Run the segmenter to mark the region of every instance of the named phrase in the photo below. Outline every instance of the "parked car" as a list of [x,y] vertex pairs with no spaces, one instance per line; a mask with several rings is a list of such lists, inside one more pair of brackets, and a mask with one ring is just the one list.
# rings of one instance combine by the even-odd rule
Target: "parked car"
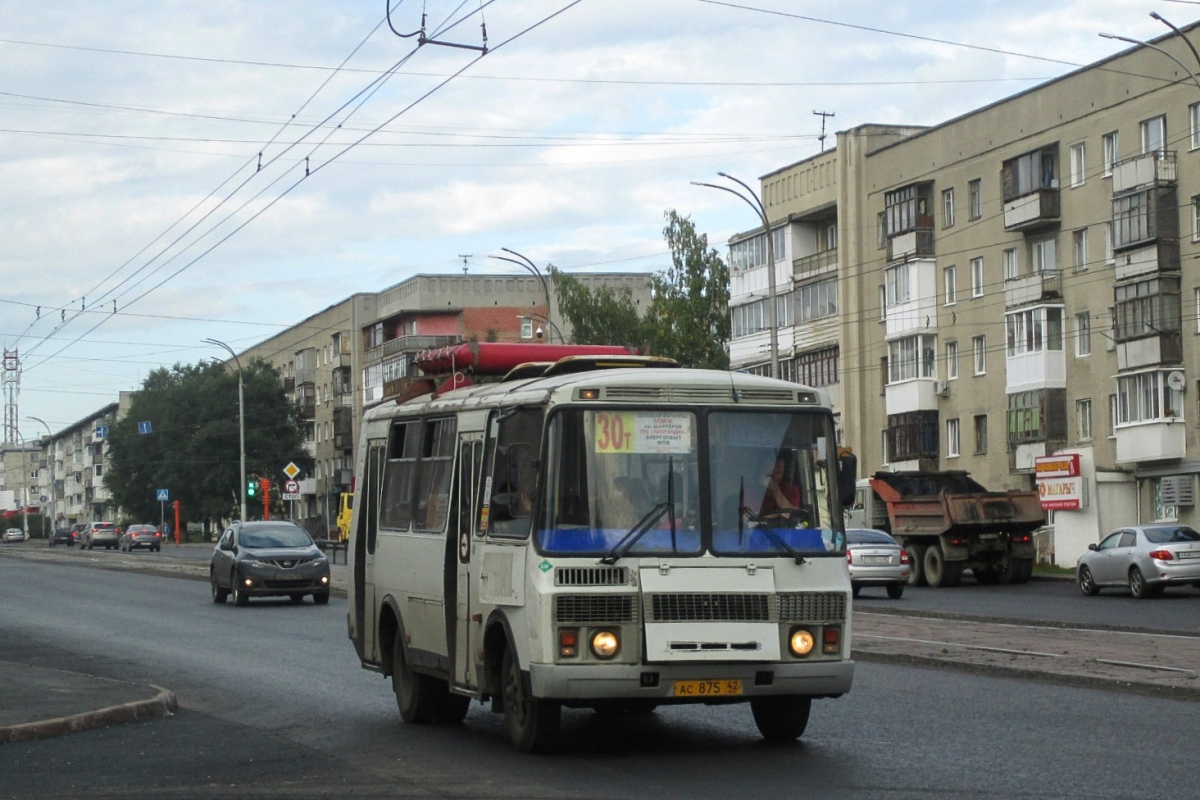
[[113,522],[93,522],[86,525],[80,544],[81,548],[92,550],[97,546],[101,546],[107,549],[114,549],[119,546],[120,538],[120,530]]
[[889,598],[897,599],[901,598],[910,576],[910,563],[908,553],[887,532],[865,528],[852,528],[846,530],[847,559],[853,594],[857,598],[862,587],[881,586],[885,587]]
[[1158,595],[1169,585],[1192,584],[1200,588],[1200,533],[1187,525],[1173,524],[1155,524],[1121,528],[1112,532],[1099,543],[1089,545],[1089,551],[1079,558],[1077,564],[1077,584],[1084,595],[1093,596],[1106,587],[1127,587],[1135,598],[1141,599]]
[[251,597],[287,596],[294,602],[301,602],[306,594],[311,594],[316,604],[327,604],[330,594],[330,563],[303,527],[290,521],[236,522],[223,532],[211,555],[210,580],[213,603],[223,603],[231,594],[236,605],[245,606]]
[[54,547],[60,544],[64,544],[69,547],[73,547],[75,543],[75,534],[73,529],[61,528],[56,528],[51,534],[48,539],[48,547]]
[[88,527],[88,523],[74,523],[70,529],[73,535],[74,542],[82,547],[83,541],[84,533]]
[[135,524],[129,526],[120,536],[120,550],[131,552],[135,549],[139,549],[144,547],[156,552],[161,551],[162,535],[154,525],[146,524]]
[[25,535],[23,529],[14,527],[6,529],[3,535],[3,543],[19,543],[25,541]]

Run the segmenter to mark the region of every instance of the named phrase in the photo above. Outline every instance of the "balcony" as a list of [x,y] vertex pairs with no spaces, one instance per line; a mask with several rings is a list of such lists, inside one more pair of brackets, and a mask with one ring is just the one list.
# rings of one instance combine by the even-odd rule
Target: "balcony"
[[1118,341],[1116,349],[1118,371],[1134,370],[1146,367],[1181,364],[1183,360],[1181,331],[1162,331],[1146,336]]
[[374,365],[379,364],[389,357],[405,353],[416,353],[426,350],[459,344],[463,341],[462,337],[455,335],[432,336],[412,335],[397,337],[369,350],[365,353],[367,365]]
[[929,411],[936,412],[938,407],[939,390],[947,384],[933,379],[918,378],[886,385],[885,390],[885,399],[886,411],[889,416],[914,412]]
[[934,231],[932,225],[923,226],[895,235],[888,239],[888,262],[903,261],[915,258],[930,257],[934,256]]
[[1157,241],[1145,247],[1123,252],[1115,256],[1116,280],[1119,282],[1161,272],[1179,273],[1180,269],[1180,261],[1179,244],[1177,239]]
[[315,419],[315,402],[310,400],[302,400],[297,403],[298,414],[302,420],[311,421]]
[[836,271],[838,258],[836,249],[828,250],[797,258],[793,260],[793,275],[795,279],[800,280],[829,272]]
[[1017,277],[1005,282],[1005,305],[1010,308],[1052,299],[1056,300],[1062,298],[1062,279],[1060,270],[1048,270]]
[[1183,420],[1171,418],[1119,427],[1116,430],[1116,464],[1125,464],[1172,459],[1180,459],[1185,457],[1186,427]]
[[1112,176],[1112,190],[1114,195],[1141,188],[1174,186],[1177,181],[1176,151],[1154,151],[1123,160],[1114,165]]
[[1041,188],[1031,193],[1004,202],[1004,223],[1006,231],[1031,231],[1057,224],[1061,222],[1060,203],[1060,190],[1056,188]]

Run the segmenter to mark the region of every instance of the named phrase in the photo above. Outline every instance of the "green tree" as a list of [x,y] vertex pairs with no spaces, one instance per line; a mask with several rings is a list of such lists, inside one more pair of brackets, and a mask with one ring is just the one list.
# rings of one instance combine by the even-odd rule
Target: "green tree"
[[697,234],[691,218],[679,216],[674,209],[663,213],[667,223],[663,232],[671,252],[672,264],[668,269],[653,276],[653,298],[648,316],[652,329],[653,354],[673,357],[683,366],[724,370],[729,368],[727,345],[730,338],[729,295],[729,270],[715,249],[709,248],[706,234]]
[[[222,364],[209,362],[158,369],[149,374],[133,397],[128,413],[109,428],[110,461],[104,475],[104,485],[123,514],[139,520],[157,520],[160,512],[155,490],[168,488],[172,500],[180,500],[185,518],[195,520],[236,516],[241,494],[239,453],[238,373]],[[278,482],[281,468],[291,461],[307,470],[312,460],[303,449],[303,430],[296,407],[285,394],[278,371],[265,362],[256,359],[243,368],[247,474],[258,473]],[[261,515],[261,506],[248,503],[248,515]],[[151,433],[139,433],[140,422],[150,422]]]
[[571,343],[580,344],[619,345],[645,347],[651,331],[639,312],[631,287],[626,286],[615,288],[603,285],[591,290],[575,277],[564,273],[550,264],[548,268],[553,283],[558,309],[571,328]]

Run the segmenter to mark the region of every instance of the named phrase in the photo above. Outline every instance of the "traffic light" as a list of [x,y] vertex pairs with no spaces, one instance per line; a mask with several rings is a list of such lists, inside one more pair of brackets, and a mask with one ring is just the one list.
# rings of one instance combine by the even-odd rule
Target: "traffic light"
[[257,480],[253,479],[248,479],[246,489],[247,496],[252,498],[257,495],[259,485]]

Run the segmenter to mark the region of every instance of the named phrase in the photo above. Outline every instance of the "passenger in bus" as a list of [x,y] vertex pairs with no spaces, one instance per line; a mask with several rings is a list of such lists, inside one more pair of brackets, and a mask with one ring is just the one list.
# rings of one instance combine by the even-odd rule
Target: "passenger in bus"
[[635,526],[653,505],[643,482],[633,477],[618,477],[613,480],[614,491],[606,514],[607,526],[626,530]]

